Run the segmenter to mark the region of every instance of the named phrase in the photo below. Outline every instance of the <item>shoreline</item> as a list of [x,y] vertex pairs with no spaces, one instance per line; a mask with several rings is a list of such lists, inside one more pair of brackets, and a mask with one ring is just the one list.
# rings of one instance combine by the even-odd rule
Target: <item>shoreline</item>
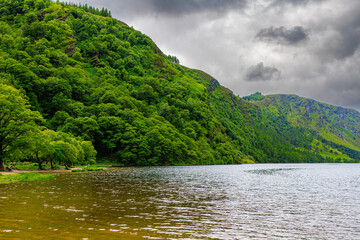
[[29,173],[33,172],[38,173],[68,173],[73,171],[71,170],[81,169],[79,168],[72,168],[68,170],[64,169],[58,169],[50,170],[52,169],[38,170],[14,170],[10,172],[6,171],[4,172],[0,172],[0,174],[4,176],[7,175],[13,175],[21,173]]

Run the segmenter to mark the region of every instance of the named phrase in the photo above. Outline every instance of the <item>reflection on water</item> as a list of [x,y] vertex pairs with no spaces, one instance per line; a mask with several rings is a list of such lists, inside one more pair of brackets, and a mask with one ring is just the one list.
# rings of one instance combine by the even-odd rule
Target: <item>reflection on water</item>
[[287,171],[298,170],[300,169],[298,168],[270,168],[268,169],[262,169],[248,170],[247,172],[256,174],[271,175],[280,174]]
[[58,174],[55,179],[48,181],[0,186],[0,239],[176,239],[356,239],[360,239],[360,165],[319,165],[302,164],[300,165],[256,165],[128,168],[108,172],[67,174]]

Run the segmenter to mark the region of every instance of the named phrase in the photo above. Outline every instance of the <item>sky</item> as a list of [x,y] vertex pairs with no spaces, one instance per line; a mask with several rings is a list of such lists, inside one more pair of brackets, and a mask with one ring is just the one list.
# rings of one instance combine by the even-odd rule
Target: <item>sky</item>
[[104,7],[110,10],[113,16],[149,36],[165,54],[177,56],[181,64],[191,68],[201,69],[214,77],[223,85],[239,96],[246,96],[258,91],[264,94],[294,94],[339,106],[360,109],[360,1],[356,0],[71,0],[75,3],[85,3],[100,8]]

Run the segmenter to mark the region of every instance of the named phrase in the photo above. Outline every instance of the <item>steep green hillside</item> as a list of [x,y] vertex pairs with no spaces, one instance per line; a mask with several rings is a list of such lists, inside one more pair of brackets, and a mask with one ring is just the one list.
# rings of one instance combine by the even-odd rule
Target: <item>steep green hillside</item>
[[[252,103],[235,96],[231,91],[221,86],[215,79],[203,72],[180,66],[177,57],[164,55],[151,39],[123,23],[110,17],[108,10],[52,2],[48,0],[22,1],[0,0],[0,84],[6,89],[9,85],[18,89],[30,104],[31,111],[39,111],[46,121],[38,124],[42,132],[37,139],[57,133],[63,137],[47,137],[53,147],[49,150],[39,149],[35,150],[43,157],[39,161],[72,159],[70,163],[83,162],[94,155],[86,156],[85,147],[82,154],[72,154],[65,150],[70,148],[59,143],[71,138],[87,144],[92,143],[98,154],[98,158],[105,158],[127,165],[227,164],[251,162],[324,162],[360,160],[356,147],[345,146],[345,150],[339,147],[342,142],[326,138],[318,131],[303,124],[294,124],[293,119],[275,111],[276,107],[262,107],[267,104]],[[33,160],[35,148],[12,142],[0,157],[6,159]],[[18,149],[19,155],[9,154]],[[6,91],[2,91],[3,97],[7,98]],[[345,153],[349,148],[351,153]]]
[[[290,122],[292,126],[297,126],[310,129],[314,131],[321,137],[320,139],[322,143],[338,150],[354,158],[358,158],[360,149],[360,113],[354,110],[338,107],[293,95],[275,95],[263,96],[257,93],[245,98],[258,106],[265,109],[275,115],[282,115]],[[314,143],[320,145],[319,141]]]

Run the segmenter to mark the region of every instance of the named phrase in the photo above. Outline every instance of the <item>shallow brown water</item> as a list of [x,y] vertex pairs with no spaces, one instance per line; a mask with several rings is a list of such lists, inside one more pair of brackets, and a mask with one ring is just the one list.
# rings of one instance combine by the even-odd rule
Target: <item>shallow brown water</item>
[[275,165],[204,166],[178,167],[125,168],[109,172],[65,174],[58,174],[54,180],[0,186],[0,239],[360,239],[360,165],[312,164],[288,165]]

